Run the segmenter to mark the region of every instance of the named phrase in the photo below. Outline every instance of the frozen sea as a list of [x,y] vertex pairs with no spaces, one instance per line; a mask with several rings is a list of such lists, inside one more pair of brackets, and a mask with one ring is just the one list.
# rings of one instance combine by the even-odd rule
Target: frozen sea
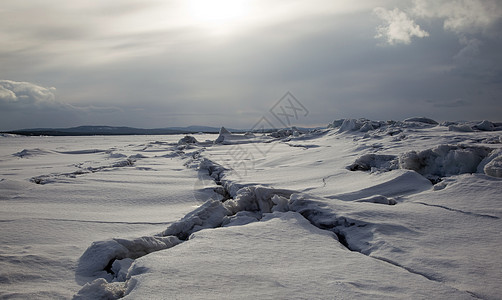
[[377,122],[366,120],[337,120],[327,129],[313,131],[285,130],[269,135],[238,135],[222,130],[221,135],[195,134],[194,139],[176,135],[166,136],[26,137],[10,135],[0,136],[0,299],[257,299],[500,299],[502,292],[502,133],[495,123],[489,128],[468,123],[435,124],[418,119],[407,122]]

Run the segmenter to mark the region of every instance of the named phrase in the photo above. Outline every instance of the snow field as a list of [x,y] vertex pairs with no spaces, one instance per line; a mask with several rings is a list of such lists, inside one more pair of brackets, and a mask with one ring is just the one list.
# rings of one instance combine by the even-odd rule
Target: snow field
[[[3,172],[0,184],[6,209],[1,221],[12,225],[4,230],[2,252],[6,269],[3,297],[65,298],[74,293],[74,299],[161,299],[172,298],[195,299],[265,298],[312,299],[387,299],[392,298],[435,299],[497,299],[502,292],[502,254],[497,250],[502,244],[500,236],[502,211],[500,203],[502,188],[500,176],[501,148],[500,124],[486,121],[474,123],[439,123],[426,118],[414,118],[403,121],[340,120],[332,123],[329,129],[308,132],[292,129],[268,135],[255,134],[237,135],[222,129],[220,136],[171,137],[153,142],[136,137],[133,143],[122,137],[111,140],[108,147],[99,144],[99,138],[90,138],[79,148],[64,140],[37,145],[32,141],[7,136],[12,144],[2,149],[0,160]],[[21,273],[35,276],[27,292],[21,280],[16,280],[16,262],[10,256],[23,247],[28,256],[47,258],[55,251],[62,260],[60,270],[55,259],[28,263]],[[18,232],[31,232],[32,223],[40,229],[23,241]],[[470,127],[469,131],[454,131],[451,126]],[[28,247],[29,242],[38,248],[36,252]],[[59,228],[52,238],[48,231]],[[53,278],[45,273],[54,269]],[[71,249],[61,245],[75,243]]]

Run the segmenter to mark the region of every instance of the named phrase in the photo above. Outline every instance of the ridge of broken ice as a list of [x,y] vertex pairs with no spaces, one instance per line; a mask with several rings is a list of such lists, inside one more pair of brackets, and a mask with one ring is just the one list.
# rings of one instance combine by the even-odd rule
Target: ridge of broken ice
[[409,128],[424,129],[436,126],[445,126],[451,131],[463,132],[486,131],[502,131],[502,123],[498,122],[493,122],[486,120],[479,122],[464,121],[454,122],[444,122],[440,124],[436,121],[425,117],[415,117],[406,119],[403,121],[396,121],[392,120],[384,121],[376,121],[363,118],[357,119],[339,119],[334,121],[328,125],[328,128],[338,129],[338,132],[353,132],[355,131],[364,133],[377,130],[382,133],[386,133],[392,135],[396,134],[395,129],[404,129]]
[[400,155],[366,154],[356,159],[354,163],[347,167],[350,171],[391,171],[399,168],[413,170],[425,176],[430,179],[467,173],[483,173],[490,176],[497,177],[501,177],[502,171],[502,153],[500,149],[495,149],[487,147],[460,145],[440,145],[436,147],[418,152],[414,151],[407,152]]

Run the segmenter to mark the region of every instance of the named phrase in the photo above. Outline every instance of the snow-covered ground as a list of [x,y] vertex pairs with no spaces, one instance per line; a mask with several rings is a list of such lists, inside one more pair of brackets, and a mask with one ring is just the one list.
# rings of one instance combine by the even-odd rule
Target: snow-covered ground
[[268,135],[257,134],[235,135],[223,129],[220,135],[168,136],[70,137],[0,137],[0,189],[2,233],[0,239],[0,297],[4,298],[147,299],[233,299],[237,298],[296,299],[390,299],[499,299],[502,294],[502,132],[499,124],[490,122],[437,124],[430,119],[416,118],[401,122],[378,122],[366,120],[337,120],[326,129],[309,132],[285,130]]

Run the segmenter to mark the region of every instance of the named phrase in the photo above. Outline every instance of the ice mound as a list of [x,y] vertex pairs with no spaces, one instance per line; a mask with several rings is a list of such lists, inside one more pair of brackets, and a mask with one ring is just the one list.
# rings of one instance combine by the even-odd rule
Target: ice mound
[[492,122],[485,120],[481,122],[474,126],[477,129],[483,131],[494,131],[496,127]]
[[291,136],[297,137],[304,133],[296,127],[292,127],[288,129],[280,129],[276,131],[269,134],[269,136],[276,138],[285,138]]
[[20,158],[26,158],[34,156],[49,154],[51,152],[49,151],[43,150],[39,148],[34,148],[36,149],[24,149],[21,151],[13,154],[11,155],[16,156]]
[[448,131],[461,132],[492,131],[502,131],[502,123],[496,123],[485,120],[480,122],[470,122],[466,121],[454,122],[447,121],[440,124],[436,121],[432,119],[424,117],[414,117],[406,119],[403,121],[395,121],[391,120],[387,121],[375,121],[363,118],[357,119],[340,119],[328,124],[328,128],[337,129],[339,133],[358,132],[367,133],[366,138],[371,136],[375,137],[385,135],[394,135],[402,132],[406,129],[425,129],[440,126],[448,127]]
[[414,118],[409,118],[404,120],[403,122],[416,122],[428,124],[432,125],[436,125],[440,124],[436,121],[429,118],[423,117],[412,117]]
[[186,135],[186,136],[179,140],[177,144],[179,145],[183,145],[194,144],[198,143],[197,139],[195,137],[188,135]]
[[479,122],[464,121],[456,122],[445,122],[440,125],[443,126],[448,126],[449,131],[462,132],[488,131],[502,131],[502,123],[496,123],[486,120]]
[[441,145],[434,148],[418,152],[412,151],[404,153],[399,156],[391,155],[367,154],[356,159],[354,163],[348,166],[347,169],[353,171],[360,171],[383,172],[399,169],[413,170],[431,180],[435,180],[441,177],[449,176],[467,173],[484,173],[490,176],[497,177],[502,177],[502,150],[494,150],[488,147],[476,146],[452,145]]
[[492,152],[492,148],[482,147],[446,145],[441,145],[435,148],[425,150],[420,152],[412,151],[405,153],[399,157],[399,164],[400,168],[413,170],[423,175],[446,176],[456,175],[466,173],[477,173],[479,163]]
[[367,119],[361,118],[363,119],[352,119],[336,120],[331,124],[327,126],[330,128],[335,128],[339,127],[338,132],[348,132],[352,131],[367,132],[381,127],[386,122],[378,121],[372,121]]

